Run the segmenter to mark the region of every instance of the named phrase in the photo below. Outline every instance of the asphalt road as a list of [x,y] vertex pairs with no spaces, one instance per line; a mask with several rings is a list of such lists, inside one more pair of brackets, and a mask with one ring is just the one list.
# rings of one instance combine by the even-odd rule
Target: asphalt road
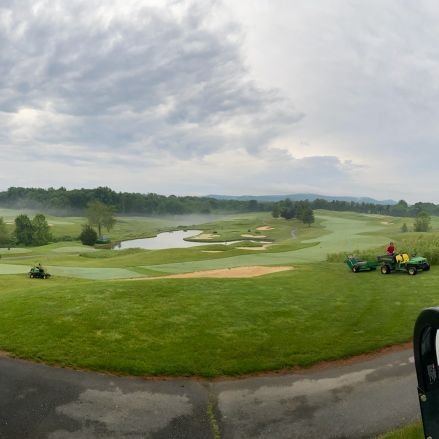
[[287,375],[258,377],[235,380],[204,381],[200,380],[151,380],[62,369],[0,357],[0,439],[92,439],[96,438],[115,439],[178,439],[243,439],[248,438],[271,439],[317,438],[322,439],[369,438],[419,418],[415,373],[411,350],[381,356],[358,364],[333,368],[317,369]]

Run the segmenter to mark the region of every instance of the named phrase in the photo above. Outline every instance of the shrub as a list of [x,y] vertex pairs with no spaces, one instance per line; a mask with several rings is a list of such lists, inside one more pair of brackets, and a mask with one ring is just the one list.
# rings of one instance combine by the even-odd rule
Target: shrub
[[87,245],[92,246],[96,243],[98,236],[97,237],[97,232],[89,225],[84,225],[81,233],[79,237],[79,238],[83,245]]

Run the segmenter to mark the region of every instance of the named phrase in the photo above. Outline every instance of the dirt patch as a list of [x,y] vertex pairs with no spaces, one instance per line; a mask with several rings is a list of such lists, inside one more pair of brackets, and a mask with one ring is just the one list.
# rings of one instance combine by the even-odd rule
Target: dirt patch
[[381,224],[386,225],[394,224],[392,222],[384,221],[382,221]]
[[259,231],[264,230],[273,230],[274,228],[270,226],[260,226],[255,229]]
[[148,277],[125,279],[123,281],[137,281],[161,279],[180,278],[249,278],[285,271],[294,269],[290,266],[278,266],[274,267],[258,266],[249,266],[247,267],[238,267],[223,269],[210,270],[186,273],[182,273],[163,276],[155,277]]

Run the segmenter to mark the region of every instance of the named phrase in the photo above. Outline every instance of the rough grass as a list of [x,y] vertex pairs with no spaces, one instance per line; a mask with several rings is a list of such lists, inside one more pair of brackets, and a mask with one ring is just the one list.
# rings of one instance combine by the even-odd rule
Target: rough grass
[[415,423],[411,424],[402,428],[386,434],[380,436],[376,439],[424,439],[423,429],[420,421]]
[[[439,235],[436,233],[432,233],[408,233],[396,235],[391,239],[396,243],[398,253],[399,251],[413,255],[417,255],[426,257],[431,265],[439,265]],[[386,245],[381,245],[380,247],[365,249],[362,250],[358,249],[328,254],[327,257],[327,262],[341,262],[345,260],[347,254],[354,254],[362,259],[371,260],[375,260],[377,255],[384,254]]]
[[437,286],[439,275],[434,270],[412,277],[401,273],[384,276],[376,272],[354,274],[341,264],[320,263],[300,266],[292,271],[251,279],[200,279],[158,280],[154,282],[90,281],[55,278],[46,281],[26,279],[22,276],[0,276],[0,348],[22,357],[70,366],[135,374],[158,375],[199,375],[203,376],[234,375],[297,366],[307,366],[320,361],[347,357],[409,340],[416,317],[423,308],[437,304]]

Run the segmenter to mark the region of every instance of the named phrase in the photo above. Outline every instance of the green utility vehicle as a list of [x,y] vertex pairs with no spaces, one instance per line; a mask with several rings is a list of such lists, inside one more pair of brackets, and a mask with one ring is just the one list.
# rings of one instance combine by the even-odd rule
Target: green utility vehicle
[[430,265],[426,258],[419,256],[410,256],[406,253],[399,253],[401,254],[391,255],[378,256],[377,259],[381,265],[380,269],[382,274],[389,274],[393,272],[400,271],[408,273],[410,275],[416,275],[418,271],[427,271],[430,269]]
[[376,269],[379,264],[379,262],[375,261],[368,261],[362,260],[354,256],[347,256],[345,261],[348,266],[352,271],[352,272],[357,273],[361,271],[372,271],[376,270]]

